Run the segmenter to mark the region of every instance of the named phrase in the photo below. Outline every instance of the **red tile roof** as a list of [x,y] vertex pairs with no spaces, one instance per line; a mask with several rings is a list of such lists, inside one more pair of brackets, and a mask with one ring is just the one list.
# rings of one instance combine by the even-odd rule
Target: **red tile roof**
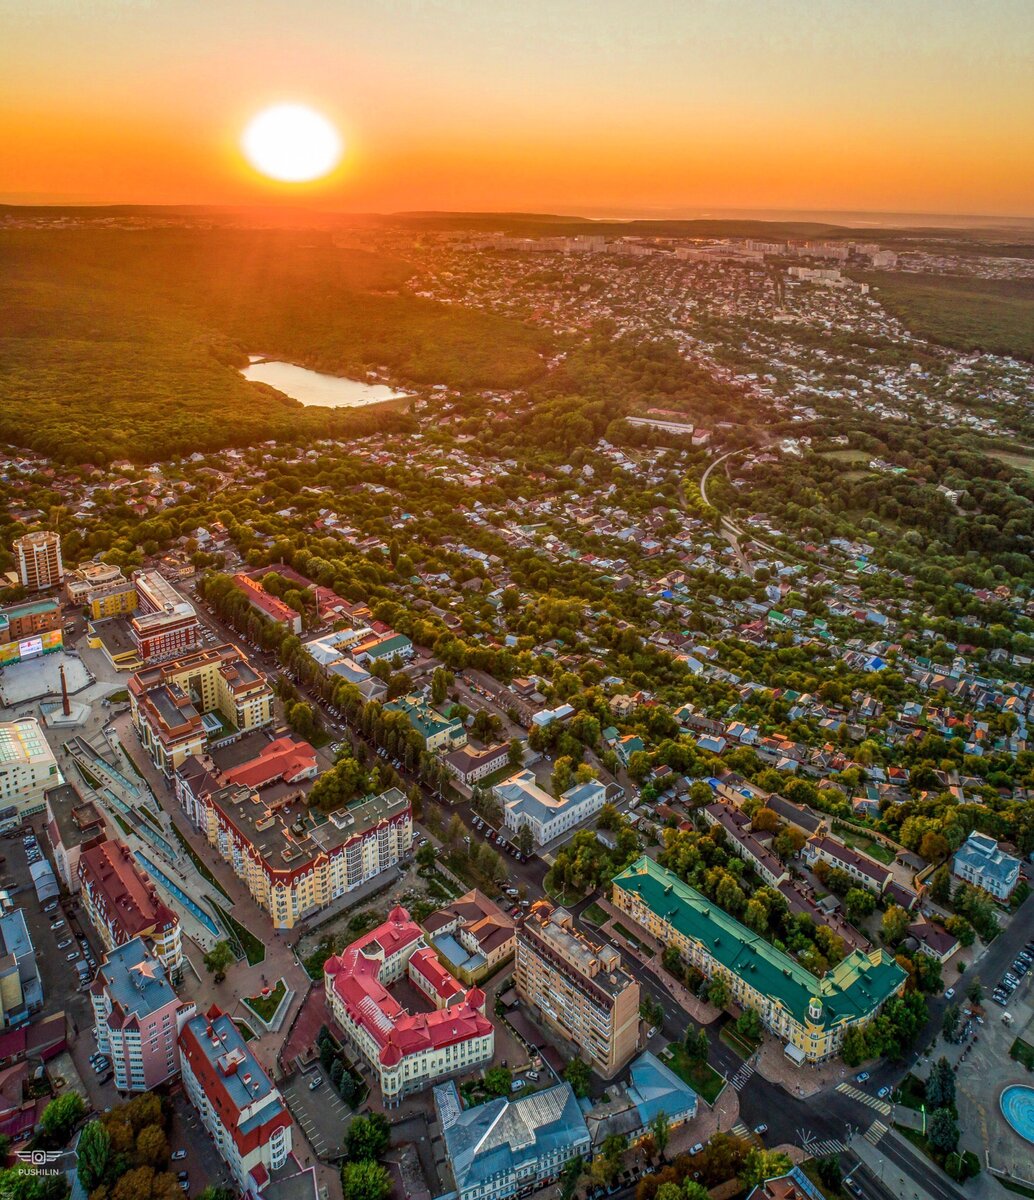
[[387,921],[346,948],[341,955],[328,960],[324,969],[333,989],[352,1021],[363,1028],[379,1047],[379,1059],[386,1066],[394,1066],[405,1056],[486,1036],[492,1031],[492,1025],[484,1014],[485,995],[479,988],[472,988],[461,1001],[462,988],[453,980],[457,1002],[434,1012],[408,1013],[379,980],[385,962],[417,943],[409,961],[418,972],[437,985],[447,988],[441,974],[452,979],[436,960],[437,972],[430,962],[436,956],[422,942],[422,933],[405,908],[398,906],[389,913]]

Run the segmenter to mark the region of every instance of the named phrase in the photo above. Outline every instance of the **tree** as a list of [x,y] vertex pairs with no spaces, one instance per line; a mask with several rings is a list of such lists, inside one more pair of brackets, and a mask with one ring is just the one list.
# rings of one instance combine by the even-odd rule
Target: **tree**
[[670,1120],[663,1110],[657,1113],[649,1125],[649,1129],[662,1160],[670,1140]]
[[51,1101],[44,1110],[41,1117],[42,1130],[54,1145],[63,1146],[69,1138],[76,1123],[86,1114],[86,1103],[78,1092],[69,1091]]
[[751,827],[753,832],[775,832],[779,826],[779,816],[773,809],[766,807],[759,807],[751,819]]
[[578,1098],[588,1097],[591,1077],[591,1070],[588,1064],[578,1056],[568,1062],[563,1072],[563,1077],[571,1086]]
[[978,1005],[982,1002],[983,996],[983,988],[979,979],[974,979],[967,988],[966,993],[967,999],[973,1003]]
[[164,1170],[169,1160],[169,1146],[165,1131],[158,1125],[152,1124],[144,1127],[139,1133],[136,1140],[136,1156],[139,1164],[153,1167],[157,1171]]
[[387,1170],[377,1162],[370,1160],[346,1161],[343,1165],[341,1171],[342,1192],[344,1200],[387,1200],[392,1188],[391,1178]]
[[763,1035],[763,1027],[761,1019],[756,1011],[748,1008],[743,1011],[736,1022],[736,1029],[744,1038],[755,1042],[760,1041]]
[[568,1160],[560,1172],[559,1181],[559,1188],[560,1200],[572,1200],[584,1168],[584,1162],[581,1156],[577,1156]]
[[228,941],[224,939],[216,943],[211,950],[204,955],[204,964],[209,973],[213,974],[215,983],[221,983],[225,978],[227,970],[236,962],[236,958]]
[[349,1127],[346,1139],[346,1145],[349,1157],[353,1161],[371,1160],[376,1161],[386,1152],[390,1139],[390,1127],[385,1115],[375,1112],[365,1116],[356,1116]]
[[516,834],[515,843],[520,854],[525,857],[529,857],[533,853],[534,847],[534,837],[530,825],[523,825]]
[[844,898],[845,910],[848,920],[855,924],[872,914],[875,908],[875,896],[868,889],[855,887],[849,890]]
[[829,1192],[840,1193],[843,1175],[838,1158],[832,1154],[816,1159],[816,1168],[821,1182]]
[[434,869],[438,851],[436,846],[432,842],[428,841],[417,850],[415,857],[418,866],[421,871],[431,872]]
[[491,1096],[506,1096],[510,1094],[512,1082],[512,1072],[506,1067],[499,1066],[490,1068],[484,1072],[484,1083],[485,1089]]
[[729,986],[723,978],[719,977],[715,977],[711,981],[708,987],[708,1000],[716,1007],[723,1010],[729,1002],[730,998],[730,993]]
[[944,906],[950,902],[951,896],[951,877],[949,867],[945,864],[937,869],[930,878],[930,895],[932,900],[939,905]]
[[956,1118],[952,1110],[946,1107],[936,1109],[930,1116],[927,1125],[927,1137],[930,1144],[933,1148],[946,1154],[954,1150],[959,1138],[959,1130]]
[[508,746],[508,766],[516,768],[522,764],[523,758],[523,745],[519,738],[510,739]]
[[93,1120],[86,1125],[80,1137],[77,1149],[78,1156],[77,1161],[79,1176],[85,1191],[90,1192],[105,1180],[111,1161],[111,1148],[110,1137],[106,1128],[99,1120]]
[[783,1175],[790,1170],[793,1164],[787,1155],[782,1152],[753,1148],[747,1152],[739,1173],[740,1182],[747,1191],[770,1179]]
[[197,1194],[196,1200],[234,1200],[236,1194],[228,1188],[216,1185],[207,1185],[201,1192]]
[[957,1035],[960,1017],[960,1012],[957,1005],[949,1005],[944,1014],[942,1024],[942,1034],[945,1040],[950,1042],[954,1041]]
[[909,923],[909,914],[901,907],[893,904],[888,907],[883,916],[881,924],[882,937],[891,945],[896,945],[905,937]]
[[683,1181],[682,1188],[682,1193],[684,1200],[710,1200],[710,1194],[707,1188],[698,1182],[688,1178]]
[[942,1056],[932,1067],[926,1082],[926,1100],[931,1108],[954,1108],[956,1099],[956,1083],[955,1074],[948,1060]]

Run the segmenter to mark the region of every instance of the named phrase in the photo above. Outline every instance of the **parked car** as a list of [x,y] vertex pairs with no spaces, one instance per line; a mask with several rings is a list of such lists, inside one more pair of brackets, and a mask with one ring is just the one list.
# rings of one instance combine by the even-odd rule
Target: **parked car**
[[79,958],[79,951],[72,951],[66,955],[66,961],[71,962]]
[[864,1083],[870,1078],[870,1074],[867,1072],[860,1072],[855,1078],[857,1083]]
[[762,1123],[754,1127],[754,1133],[759,1136],[765,1134],[768,1130],[768,1126],[766,1123]]
[[955,989],[953,987],[949,987],[945,992],[945,996],[948,1000],[952,999],[955,993]]
[[511,1092],[516,1092],[528,1085],[524,1079],[517,1079],[512,1082],[511,1087]]
[[313,1091],[323,1083],[322,1077],[317,1074],[310,1082],[308,1086],[310,1091]]
[[879,1088],[877,1094],[878,1098],[882,1099],[886,1097],[890,1092],[890,1088],[886,1086]]
[[704,1146],[702,1142],[698,1142],[691,1147],[689,1152],[690,1156],[695,1156],[704,1150]]
[[66,937],[65,939],[57,943],[57,949],[62,950],[72,945],[72,939]]

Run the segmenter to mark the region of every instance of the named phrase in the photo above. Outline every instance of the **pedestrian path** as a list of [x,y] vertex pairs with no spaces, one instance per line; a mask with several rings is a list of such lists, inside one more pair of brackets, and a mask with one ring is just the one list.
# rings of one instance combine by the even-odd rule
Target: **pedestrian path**
[[809,1142],[806,1148],[814,1157],[823,1157],[833,1155],[838,1155],[845,1152],[846,1148],[842,1142],[836,1139],[826,1139],[819,1141],[815,1141]]
[[746,1084],[755,1072],[754,1066],[745,1062],[740,1068],[730,1081],[733,1088],[736,1092],[741,1092]]
[[849,1096],[856,1101],[866,1105],[885,1116],[889,1116],[893,1110],[891,1104],[872,1096],[865,1092],[847,1083],[841,1083],[837,1085],[836,1091]]
[[865,1139],[876,1146],[887,1132],[889,1127],[880,1120],[876,1118],[865,1134]]

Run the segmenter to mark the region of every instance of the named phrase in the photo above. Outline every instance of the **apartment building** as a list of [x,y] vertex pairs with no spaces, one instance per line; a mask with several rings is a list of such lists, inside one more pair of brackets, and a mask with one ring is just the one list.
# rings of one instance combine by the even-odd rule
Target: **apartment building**
[[15,808],[19,816],[23,817],[45,811],[45,792],[65,782],[39,722],[34,718],[21,718],[11,722],[0,723],[0,809]]
[[716,904],[644,855],[613,880],[612,903],[659,941],[678,949],[686,962],[698,968],[708,978],[725,978],[735,1004],[755,1010],[767,1028],[786,1043],[784,1052],[796,1063],[825,1061],[838,1053],[847,1027],[869,1023],[889,998],[903,990],[907,976],[894,958],[880,950],[855,950],[820,980],[787,955],[720,909]]
[[[422,1090],[437,1079],[470,1071],[490,1061],[494,1052],[494,1027],[486,1015],[486,994],[475,986],[466,991],[443,967],[406,909],[399,906],[391,911],[385,923],[366,934],[324,965],[327,1006],[350,1046],[368,1062],[380,1087],[385,1106],[394,1107],[409,1093]],[[409,1012],[387,989],[405,977],[435,1006],[432,1011]]]
[[108,586],[131,583],[125,577],[119,566],[101,562],[87,562],[68,572],[65,579],[65,595],[71,605],[78,606],[87,605],[90,593]]
[[176,769],[192,755],[202,755],[208,746],[232,740],[250,730],[267,726],[272,722],[274,694],[264,676],[253,667],[237,646],[226,645],[196,651],[183,657],[146,667],[129,677],[128,688],[132,718],[144,748],[156,768],[171,779]]
[[262,791],[247,785],[230,783],[204,795],[204,834],[247,887],[258,905],[268,913],[275,929],[290,929],[302,918],[396,865],[413,845],[412,810],[407,796],[396,788],[328,814],[306,807],[300,787]]
[[194,1014],[195,1004],[180,999],[172,987],[163,964],[149,953],[143,939],[135,938],[108,951],[89,989],[94,1019],[94,1034],[99,1051],[110,1056],[116,1089],[122,1092],[150,1092],[179,1072],[178,1039],[183,1026]]
[[802,859],[811,866],[820,860],[833,868],[843,870],[864,887],[880,895],[892,881],[894,875],[887,866],[847,846],[831,836],[819,833],[809,838],[802,851]]
[[638,983],[623,969],[618,951],[609,945],[593,943],[575,929],[570,913],[543,900],[535,903],[517,933],[515,976],[516,993],[530,1006],[541,1021],[572,1044],[601,1076],[610,1078],[631,1058],[638,1045],[640,989]]
[[260,1065],[231,1018],[213,1005],[205,1014],[194,1015],[185,1023],[179,1036],[180,1067],[185,1091],[242,1193],[250,1197],[261,1194],[274,1177],[286,1169],[292,1148],[292,1122],[283,1097]]
[[12,547],[21,584],[27,591],[38,591],[60,585],[64,576],[60,537],[58,533],[51,531],[35,531],[15,540]]
[[996,840],[988,835],[974,831],[956,853],[953,859],[952,871],[955,877],[983,889],[999,901],[1007,900],[1018,884],[1020,872],[1020,860],[1000,850]]
[[143,939],[174,980],[180,979],[183,967],[182,937],[179,916],[161,901],[154,886],[135,862],[129,848],[122,841],[106,840],[81,849],[77,870],[82,904],[85,912],[100,935],[105,947],[110,950],[136,939]]
[[553,797],[538,784],[533,771],[524,768],[493,787],[493,794],[503,807],[504,824],[515,832],[524,827],[530,828],[536,844],[542,846],[547,844],[592,816],[601,809],[606,801],[606,787],[597,779],[574,785],[557,797]]
[[101,809],[92,801],[85,801],[74,785],[67,783],[45,791],[46,831],[59,878],[70,893],[78,893],[80,886],[78,867],[82,848],[106,838],[106,819]]

